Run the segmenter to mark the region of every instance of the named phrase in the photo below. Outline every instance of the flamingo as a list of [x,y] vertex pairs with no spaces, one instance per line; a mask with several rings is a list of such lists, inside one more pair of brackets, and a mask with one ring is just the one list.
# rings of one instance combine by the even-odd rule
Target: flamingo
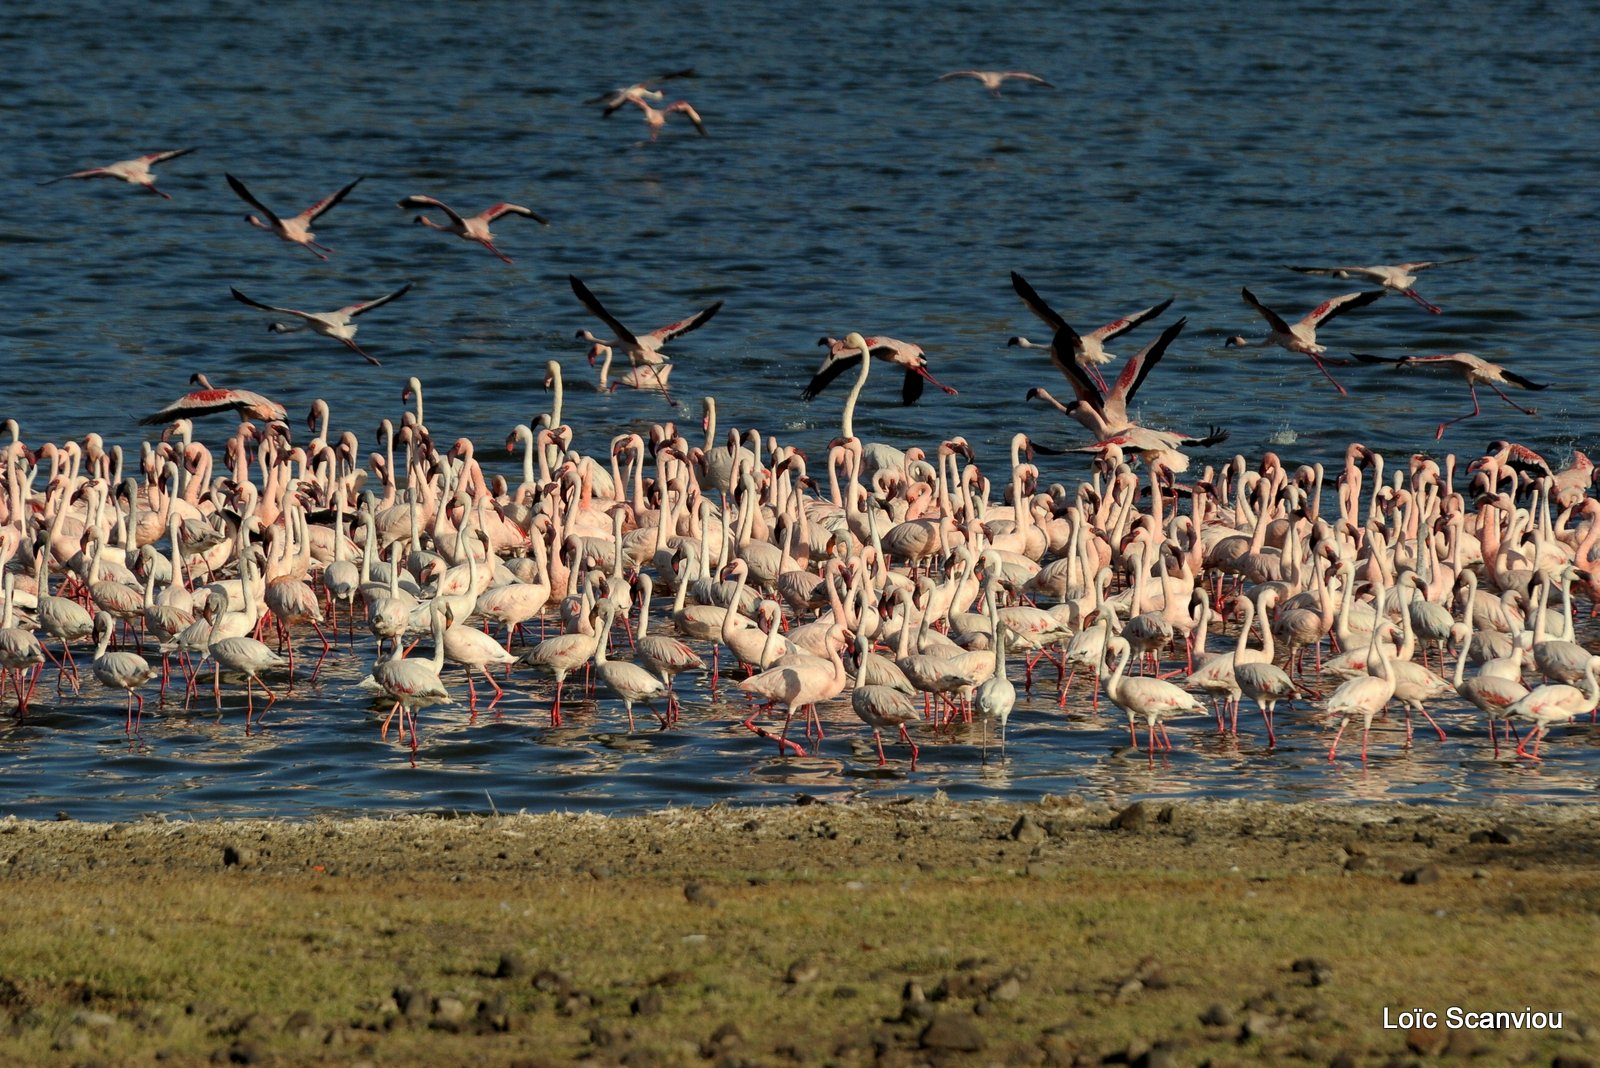
[[233,636],[219,639],[210,643],[204,655],[214,662],[214,698],[216,707],[221,708],[220,676],[223,670],[247,677],[247,724],[253,716],[253,685],[260,684],[268,696],[268,709],[279,697],[260,677],[261,671],[286,669],[290,666],[289,662],[261,642],[248,636]]
[[1436,433],[1436,440],[1441,440],[1447,427],[1481,413],[1476,387],[1480,384],[1487,385],[1510,406],[1523,413],[1532,416],[1537,414],[1537,409],[1521,407],[1499,388],[1502,383],[1511,384],[1528,391],[1541,391],[1550,387],[1548,383],[1537,383],[1498,364],[1467,352],[1458,352],[1425,356],[1386,357],[1352,352],[1352,357],[1363,363],[1392,363],[1398,368],[1414,365],[1442,365],[1459,374],[1469,386],[1474,405],[1474,411],[1439,424]]
[[[665,344],[704,325],[721,309],[723,302],[719,301],[688,317],[648,332],[636,335],[611,314],[578,277],[569,274],[569,286],[581,303],[615,333],[615,339],[607,341],[601,340],[587,330],[579,330],[575,336],[597,345],[609,346],[626,354],[634,366],[646,365],[655,366],[664,363],[667,358],[661,351]],[[664,377],[656,381],[671,404],[677,405],[667,392]]]
[[476,696],[473,675],[479,670],[496,692],[488,707],[492,709],[503,698],[503,690],[490,671],[491,665],[508,667],[518,662],[518,658],[485,631],[454,621],[452,612],[446,609],[447,626],[442,635],[446,660],[464,667],[469,687],[469,710],[476,712]]
[[445,617],[443,611],[433,611],[432,616],[433,655],[430,660],[406,659],[398,645],[390,657],[374,665],[372,675],[375,682],[394,702],[380,729],[380,738],[386,737],[389,726],[397,711],[401,717],[400,733],[403,737],[407,718],[410,722],[411,749],[415,751],[417,744],[416,712],[422,708],[437,704],[453,704],[453,699],[440,678],[445,658]]
[[634,104],[642,110],[646,124],[650,132],[650,140],[655,141],[660,131],[665,126],[668,114],[681,113],[686,115],[701,136],[707,136],[707,131],[701,117],[689,102],[681,100],[672,103],[661,109],[656,109],[640,96],[636,95],[628,98],[626,102]]
[[192,147],[183,149],[152,153],[102,166],[79,171],[48,180],[38,184],[45,185],[69,179],[87,179],[99,177],[117,178],[134,185],[139,186],[165,199],[171,199],[170,195],[155,187],[155,177],[151,170],[154,165],[197,151]]
[[603,118],[608,118],[615,112],[634,100],[661,100],[665,96],[662,91],[654,88],[657,84],[671,80],[696,77],[697,73],[694,68],[686,68],[657,76],[651,79],[602,93],[582,102],[586,105],[601,105]]
[[704,661],[688,644],[677,638],[666,635],[652,635],[648,633],[649,611],[654,585],[653,578],[647,573],[641,573],[638,578],[641,602],[639,622],[634,642],[638,658],[655,672],[666,687],[669,717],[677,718],[679,702],[672,686],[675,675],[692,670],[703,671],[706,666]]
[[602,685],[623,701],[631,732],[635,727],[633,707],[635,703],[653,704],[655,700],[670,694],[667,683],[638,664],[625,661],[614,661],[607,658],[605,648],[605,636],[609,634],[616,615],[615,605],[608,605],[603,612],[598,630],[601,636],[594,649],[594,667],[596,677]]
[[[1552,724],[1594,711],[1600,703],[1600,684],[1597,684],[1596,670],[1600,663],[1600,657],[1591,657],[1585,667],[1582,689],[1565,684],[1549,684],[1538,687],[1505,709],[1506,719],[1519,718],[1530,720],[1534,725],[1528,737],[1522,740],[1517,747],[1517,754],[1537,761],[1540,743]],[[1534,747],[1531,753],[1525,749],[1528,740],[1533,740]]]
[[1508,733],[1512,730],[1509,709],[1531,692],[1519,678],[1514,679],[1480,669],[1477,675],[1469,679],[1465,678],[1465,665],[1468,658],[1473,628],[1472,617],[1468,611],[1464,623],[1454,624],[1452,635],[1460,644],[1453,681],[1457,694],[1485,714],[1494,749],[1495,757],[1499,757],[1499,737],[1496,727],[1496,721],[1505,722]]
[[[871,356],[903,368],[905,372],[902,390],[902,403],[908,406],[915,403],[922,395],[925,381],[936,385],[948,395],[957,395],[957,390],[938,381],[927,368],[927,358],[921,346],[886,336],[866,336],[864,340]],[[822,337],[817,343],[830,351],[801,394],[802,400],[811,401],[845,371],[856,366],[862,358],[859,348],[849,344],[848,338],[842,341],[831,337]]]
[[138,420],[141,426],[166,424],[179,419],[191,419],[230,411],[238,413],[241,419],[259,419],[269,422],[287,420],[287,412],[283,406],[260,394],[249,390],[213,387],[204,373],[196,372],[190,377],[190,383],[199,387],[174,401],[159,411]]
[[878,766],[883,767],[886,763],[881,734],[882,729],[895,729],[911,751],[911,770],[915,771],[920,750],[908,733],[907,724],[916,721],[921,714],[907,694],[891,686],[864,684],[859,673],[851,695],[852,709],[859,718],[872,729],[878,752]]
[[494,244],[490,224],[505,215],[512,214],[530,218],[544,226],[550,225],[549,220],[528,208],[508,202],[499,202],[475,216],[464,217],[438,199],[425,195],[409,195],[398,202],[397,206],[404,209],[418,209],[437,208],[447,216],[448,222],[441,225],[425,215],[417,215],[415,223],[436,230],[452,233],[461,238],[479,243],[508,265],[514,260],[500,252]]
[[315,241],[310,226],[320,216],[342,201],[364,179],[360,176],[336,192],[320,200],[296,215],[287,218],[276,215],[256,198],[239,179],[230,174],[225,174],[226,180],[237,195],[260,212],[266,221],[255,215],[246,215],[246,221],[259,228],[274,233],[282,240],[305,247],[321,260],[326,261],[329,257],[323,254],[333,250]]
[[1286,269],[1305,274],[1324,275],[1345,279],[1355,276],[1371,281],[1385,288],[1406,296],[1430,313],[1439,314],[1441,309],[1422,298],[1414,289],[1418,273],[1436,266],[1466,262],[1474,257],[1463,257],[1455,259],[1431,261],[1415,261],[1390,265],[1321,267],[1285,265]]
[[1250,342],[1241,336],[1227,338],[1224,346],[1255,347],[1280,346],[1288,351],[1308,355],[1320,371],[1338,390],[1341,395],[1348,395],[1348,391],[1334,379],[1327,369],[1322,355],[1327,347],[1316,342],[1316,332],[1319,327],[1339,314],[1373,303],[1384,295],[1384,290],[1350,293],[1324,301],[1292,325],[1262,303],[1246,288],[1241,288],[1242,298],[1266,320],[1270,327],[1269,335],[1261,341]]
[[1384,644],[1379,641],[1379,628],[1375,627],[1371,633],[1367,652],[1368,674],[1344,681],[1329,697],[1326,708],[1328,715],[1340,717],[1340,723],[1328,753],[1328,761],[1336,760],[1337,746],[1343,731],[1353,717],[1359,716],[1363,719],[1362,764],[1367,763],[1367,746],[1372,721],[1395,694],[1396,674],[1391,670]]
[[[1009,630],[996,620],[994,624],[994,670],[992,675],[978,686],[973,699],[973,706],[982,722],[985,752],[986,752],[988,722],[993,718],[999,725],[1002,753],[1005,748],[1005,728],[1016,701],[1016,688],[1007,675],[1005,656]],[[993,587],[988,592],[989,613],[992,620],[995,616]]]
[[349,305],[330,312],[316,313],[269,305],[256,301],[230,286],[230,291],[236,300],[263,311],[292,316],[299,319],[299,323],[275,322],[269,325],[269,332],[286,333],[308,328],[315,333],[338,340],[373,366],[380,366],[380,362],[356,344],[353,339],[359,327],[354,321],[356,317],[400,298],[411,290],[413,283],[407,282],[397,290],[378,298]]
[[126,734],[132,734],[135,723],[135,701],[137,701],[138,719],[142,721],[144,698],[136,690],[156,675],[158,671],[140,655],[125,651],[107,651],[115,625],[111,616],[103,611],[95,615],[94,632],[97,643],[90,670],[101,684],[108,687],[124,689],[128,696]]
[[[0,669],[0,688],[3,688],[4,675],[8,673],[14,677],[17,700],[16,710],[19,715],[25,713],[40,671],[45,661],[45,653],[39,641],[30,628],[14,626],[14,573],[7,572],[4,577],[4,600],[3,615],[0,619]],[[22,691],[22,675],[31,672],[32,676],[27,692]]]
[[[1053,330],[1053,335],[1048,347],[1054,365],[1074,383],[1074,389],[1080,388],[1081,379],[1071,368],[1083,368],[1095,379],[1099,390],[1104,391],[1106,387],[1097,367],[1114,359],[1104,349],[1104,343],[1120,337],[1167,310],[1174,298],[1114,320],[1086,334],[1080,335],[1070,327],[1062,316],[1051,308],[1019,273],[1012,271],[1011,278],[1013,289],[1029,309]],[[1027,348],[1042,347],[1021,336],[1008,339],[1008,345]],[[1156,350],[1153,358],[1146,357],[1150,367],[1159,360],[1161,352],[1176,334],[1172,333]],[[1141,372],[1136,366],[1132,372],[1141,382],[1148,369]],[[1128,400],[1137,386],[1136,382],[1126,389]]]
[[1130,643],[1118,635],[1108,639],[1107,652],[1118,658],[1113,673],[1104,683],[1108,698],[1126,713],[1133,747],[1138,748],[1134,722],[1136,714],[1145,718],[1149,734],[1148,754],[1152,763],[1156,744],[1156,729],[1160,727],[1163,748],[1170,750],[1172,746],[1162,719],[1174,715],[1207,712],[1205,705],[1180,687],[1164,680],[1146,677],[1125,678],[1124,674],[1132,651]]
[[966,69],[949,72],[936,78],[929,84],[937,84],[957,78],[969,77],[978,81],[996,98],[1000,97],[1001,84],[1007,80],[1013,80],[1040,85],[1049,88],[1056,87],[1041,76],[1025,71],[1001,71]]

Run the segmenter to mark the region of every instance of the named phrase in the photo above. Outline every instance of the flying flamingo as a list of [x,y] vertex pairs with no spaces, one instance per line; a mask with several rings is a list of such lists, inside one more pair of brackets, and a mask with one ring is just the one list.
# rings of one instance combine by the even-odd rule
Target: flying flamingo
[[[1051,308],[1021,275],[1014,271],[1011,275],[1013,289],[1029,309],[1053,330],[1053,335],[1048,347],[1052,363],[1078,387],[1079,378],[1069,368],[1075,365],[1088,371],[1099,390],[1106,391],[1107,387],[1097,368],[1113,359],[1103,346],[1164,312],[1173,303],[1173,298],[1110,322],[1086,334],[1080,335],[1068,325],[1064,318]],[[1020,336],[1008,339],[1008,345],[1027,348],[1042,347]]]
[[1390,363],[1400,367],[1416,364],[1443,365],[1459,374],[1469,385],[1474,405],[1472,412],[1441,423],[1436,430],[1436,440],[1441,440],[1448,426],[1479,415],[1481,411],[1476,390],[1478,384],[1486,384],[1509,405],[1524,414],[1537,415],[1537,410],[1520,406],[1501,390],[1499,383],[1507,383],[1529,391],[1539,391],[1548,388],[1549,384],[1536,383],[1497,364],[1467,352],[1458,352],[1425,356],[1386,357],[1357,353],[1350,354],[1358,361],[1369,363]]
[[[902,390],[902,404],[913,405],[920,397],[924,388],[924,380],[937,386],[947,394],[956,396],[958,391],[938,381],[927,369],[927,358],[921,346],[886,336],[867,336],[864,340],[872,356],[902,368],[905,372]],[[859,349],[847,341],[824,336],[817,344],[828,348],[828,355],[801,394],[802,400],[811,401],[846,370],[856,367],[862,358]]]
[[287,421],[287,411],[279,404],[260,394],[247,390],[213,387],[204,373],[197,372],[191,376],[190,383],[201,387],[184,395],[161,410],[138,421],[140,425],[161,425],[180,419],[192,419],[202,416],[232,411],[238,413],[242,419],[254,418],[269,421]]
[[382,297],[346,306],[330,312],[315,313],[267,305],[248,297],[235,288],[230,287],[230,291],[236,300],[260,310],[297,317],[299,324],[276,322],[269,325],[269,332],[286,333],[308,328],[315,333],[337,340],[375,366],[380,366],[380,362],[357,345],[353,339],[359,327],[353,320],[358,316],[402,297],[412,288],[412,283],[408,282],[400,288]]
[[[587,330],[579,330],[574,336],[600,346],[609,346],[626,354],[635,368],[641,365],[658,366],[667,360],[661,351],[665,344],[698,328],[710,320],[722,307],[723,302],[719,301],[688,317],[648,332],[636,335],[614,317],[577,276],[569,275],[569,283],[575,295],[590,312],[605,323],[617,335],[611,340],[600,339]],[[676,405],[666,390],[664,377],[657,383],[671,402]]]
[[1391,265],[1321,267],[1285,265],[1287,269],[1305,274],[1324,275],[1345,279],[1355,276],[1369,280],[1385,288],[1407,296],[1430,313],[1439,314],[1441,309],[1422,298],[1414,289],[1417,273],[1436,266],[1466,262],[1474,257],[1464,257],[1455,259],[1432,261],[1415,261]]
[[1241,336],[1229,337],[1225,346],[1256,347],[1280,346],[1288,351],[1307,355],[1342,395],[1348,395],[1347,390],[1335,380],[1327,370],[1322,356],[1327,347],[1316,342],[1316,331],[1320,326],[1340,314],[1372,303],[1384,295],[1384,290],[1350,293],[1324,301],[1293,325],[1263,304],[1246,288],[1241,289],[1242,296],[1267,322],[1271,329],[1266,339],[1251,343]]
[[151,171],[152,166],[187,154],[197,150],[192,148],[152,153],[135,158],[71,173],[39,184],[46,185],[69,179],[86,179],[100,177],[116,178],[141,187],[165,199],[171,199],[170,195],[154,187],[155,177]]
[[318,201],[297,215],[285,218],[275,214],[252,195],[240,180],[230,174],[225,174],[226,181],[239,197],[262,213],[266,221],[254,215],[246,215],[246,221],[257,227],[274,233],[284,241],[304,246],[321,260],[329,259],[324,253],[333,250],[315,241],[310,226],[319,217],[343,200],[363,179],[359,177],[336,192]]
[[934,79],[931,84],[936,84],[957,78],[969,77],[978,81],[995,97],[999,98],[1002,83],[1007,80],[1014,80],[1041,85],[1050,88],[1056,88],[1053,84],[1033,73],[1022,71],[996,71],[968,69],[949,72]]
[[603,118],[608,118],[615,112],[631,102],[642,100],[660,101],[665,93],[653,87],[660,83],[673,79],[696,77],[695,68],[686,68],[597,95],[584,101],[585,105],[601,105]]
[[707,131],[701,117],[689,102],[681,100],[672,103],[661,109],[655,108],[639,96],[635,95],[628,98],[626,102],[633,103],[643,111],[646,124],[650,132],[650,141],[655,141],[660,131],[665,125],[669,114],[681,112],[686,115],[701,136],[707,136]]
[[494,244],[490,224],[508,213],[530,218],[545,226],[551,225],[549,220],[528,208],[508,202],[498,202],[476,216],[464,217],[436,198],[424,195],[409,195],[398,202],[398,206],[405,209],[418,209],[437,208],[447,216],[448,222],[441,225],[425,215],[417,215],[415,223],[433,229],[452,233],[461,238],[479,243],[508,265],[514,261],[499,251]]

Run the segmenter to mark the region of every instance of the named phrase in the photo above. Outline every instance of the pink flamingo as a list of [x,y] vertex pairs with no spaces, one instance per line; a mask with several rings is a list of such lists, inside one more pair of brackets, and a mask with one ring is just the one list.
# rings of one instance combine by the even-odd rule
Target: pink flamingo
[[[1029,309],[1054,331],[1049,347],[1052,363],[1078,387],[1079,379],[1070,368],[1075,366],[1089,372],[1099,390],[1106,391],[1107,387],[1096,366],[1111,362],[1113,356],[1105,351],[1104,343],[1115,339],[1163,313],[1173,303],[1173,298],[1115,320],[1081,336],[1068,325],[1064,318],[1051,308],[1021,275],[1014,271],[1011,275],[1013,289]],[[1042,347],[1020,336],[1008,339],[1008,345],[1027,348]]]
[[635,104],[643,111],[646,124],[650,132],[650,141],[655,141],[660,131],[665,125],[669,114],[681,112],[686,115],[701,136],[707,136],[707,131],[699,114],[688,101],[679,100],[661,109],[656,109],[638,95],[627,98],[627,102]]
[[1542,391],[1550,385],[1534,382],[1497,364],[1467,352],[1458,352],[1425,356],[1384,357],[1358,353],[1350,354],[1358,361],[1369,363],[1391,363],[1399,367],[1416,364],[1443,365],[1459,374],[1469,385],[1474,405],[1473,412],[1440,423],[1436,432],[1436,440],[1441,440],[1448,426],[1479,415],[1481,411],[1476,390],[1478,384],[1486,384],[1510,406],[1527,415],[1537,415],[1537,410],[1520,406],[1501,390],[1499,383],[1508,383],[1529,391]]
[[250,298],[231,286],[230,291],[236,300],[257,309],[295,317],[301,321],[297,324],[276,322],[269,325],[269,332],[286,333],[308,328],[315,333],[337,340],[375,366],[381,366],[380,362],[356,344],[353,339],[358,329],[354,318],[402,297],[412,288],[412,283],[408,282],[397,290],[375,299],[356,303],[326,313],[315,313],[267,305]]
[[1430,313],[1439,314],[1441,309],[1422,298],[1413,288],[1419,272],[1436,266],[1466,262],[1474,257],[1465,257],[1455,259],[1432,261],[1415,261],[1391,265],[1321,267],[1285,265],[1287,269],[1305,274],[1326,275],[1344,279],[1354,276],[1363,278],[1410,298]]
[[1384,295],[1384,290],[1350,293],[1324,301],[1292,325],[1262,303],[1246,288],[1241,289],[1242,296],[1270,325],[1269,335],[1261,341],[1250,342],[1240,335],[1227,338],[1224,346],[1255,347],[1279,346],[1291,352],[1307,355],[1342,395],[1348,395],[1347,390],[1334,379],[1327,369],[1322,355],[1327,347],[1316,342],[1317,328],[1341,313],[1373,303]]
[[[872,356],[904,369],[905,373],[902,389],[902,404],[912,405],[921,397],[925,381],[936,385],[948,395],[957,395],[957,390],[938,381],[927,368],[927,358],[922,346],[885,336],[868,336],[863,339]],[[828,348],[828,355],[802,393],[802,400],[811,401],[845,371],[858,366],[862,356],[858,347],[831,337],[822,337],[817,343]]]
[[190,383],[201,387],[182,396],[158,412],[140,419],[139,425],[161,425],[180,419],[192,419],[202,416],[232,411],[238,413],[242,419],[260,419],[267,422],[288,420],[286,410],[279,404],[260,394],[247,390],[213,387],[205,374],[197,372],[191,376]]
[[284,241],[304,246],[320,259],[326,261],[329,257],[323,254],[333,250],[315,241],[310,226],[319,217],[343,200],[363,179],[359,177],[338,191],[318,201],[297,215],[285,218],[275,214],[252,195],[240,180],[230,174],[225,174],[226,180],[237,195],[260,212],[266,221],[255,215],[246,215],[246,221],[257,227],[274,233]]
[[131,159],[75,172],[42,182],[42,186],[69,179],[87,179],[99,177],[117,178],[141,187],[165,199],[171,199],[170,195],[155,187],[155,177],[151,170],[152,166],[187,154],[197,150],[192,148],[152,153]]
[[999,98],[1002,83],[1007,80],[1015,80],[1039,85],[1049,88],[1056,87],[1040,76],[1026,71],[1000,71],[965,69],[950,72],[935,78],[932,84],[936,84],[957,78],[969,77],[975,79],[987,89],[992,96]]
[[409,195],[398,202],[398,206],[405,209],[437,208],[447,216],[448,222],[441,225],[425,215],[417,215],[415,223],[436,230],[452,233],[461,238],[479,243],[508,265],[514,261],[499,251],[494,244],[490,224],[505,215],[512,214],[530,218],[545,226],[551,225],[549,220],[528,208],[508,202],[498,202],[476,216],[464,217],[438,199],[424,195]]

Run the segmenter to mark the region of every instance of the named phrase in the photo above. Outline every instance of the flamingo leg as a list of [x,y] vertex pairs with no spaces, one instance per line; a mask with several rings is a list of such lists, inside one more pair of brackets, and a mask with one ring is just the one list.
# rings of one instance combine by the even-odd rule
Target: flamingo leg
[[1472,397],[1474,408],[1472,412],[1441,423],[1436,432],[1436,440],[1441,440],[1447,427],[1466,419],[1478,416],[1481,410],[1475,384],[1469,382],[1469,388]]
[[512,264],[514,261],[499,251],[491,241],[487,239],[477,239],[482,245],[506,264]]
[[[917,369],[918,374],[932,384],[938,387],[949,395],[957,395],[957,390],[940,382],[923,366]],[[1102,391],[1104,389],[1104,384],[1102,379],[1101,384]]]
[[1328,759],[1332,763],[1336,758],[1337,747],[1343,732],[1349,721],[1348,717],[1342,719],[1329,750]]
[[1525,414],[1532,415],[1538,414],[1536,409],[1523,408],[1515,402],[1501,390],[1498,386],[1491,382],[1487,384],[1504,400],[1511,406]]
[[1423,309],[1432,314],[1441,314],[1442,309],[1431,303],[1422,297],[1412,288],[1407,288],[1399,291],[1404,295],[1419,304]]
[[905,723],[899,726],[899,734],[909,748],[911,753],[911,760],[910,771],[917,771],[917,763],[920,750],[916,743],[910,737]]
[[1317,368],[1334,386],[1342,396],[1348,396],[1348,391],[1338,382],[1332,376],[1319,356],[1313,354],[1311,357]]

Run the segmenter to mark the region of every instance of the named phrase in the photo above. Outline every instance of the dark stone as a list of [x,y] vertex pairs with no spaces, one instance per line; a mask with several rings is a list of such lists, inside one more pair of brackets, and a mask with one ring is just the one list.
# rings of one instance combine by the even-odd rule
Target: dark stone
[[514,951],[509,951],[501,954],[493,974],[494,978],[522,978],[528,976],[531,971],[531,966],[525,957]]
[[1141,832],[1146,831],[1152,819],[1151,807],[1145,801],[1137,801],[1118,812],[1109,825],[1111,829],[1132,832]]
[[802,958],[792,963],[787,970],[785,977],[785,981],[790,984],[803,984],[813,982],[819,977],[821,970],[817,964],[808,958]]
[[1027,845],[1035,845],[1044,841],[1047,837],[1047,833],[1043,827],[1029,815],[1024,812],[1016,821],[1010,829],[1007,836],[1012,840]]
[[1199,1018],[1201,1023],[1210,1026],[1228,1027],[1233,1025],[1236,1021],[1234,1013],[1222,1003],[1213,1003]]
[[1449,1042],[1449,1030],[1443,1027],[1412,1027],[1406,1033],[1406,1045],[1409,1050],[1423,1056],[1437,1056],[1443,1052]]
[[1400,882],[1407,885],[1424,885],[1436,883],[1441,879],[1441,873],[1436,865],[1426,865],[1421,867],[1409,870],[1402,874]]
[[707,907],[716,907],[718,903],[716,898],[698,882],[690,882],[684,886],[684,897],[688,903]]
[[936,1015],[920,1035],[921,1048],[932,1050],[950,1050],[962,1052],[976,1052],[984,1047],[983,1037],[971,1017],[961,1013],[945,1012]]
[[229,845],[223,848],[222,859],[224,866],[232,867],[247,868],[255,864],[257,857],[256,851],[250,847],[246,847]]
[[634,1016],[650,1016],[659,1014],[663,1007],[663,999],[658,989],[651,988],[647,990],[631,1001],[630,1010]]

